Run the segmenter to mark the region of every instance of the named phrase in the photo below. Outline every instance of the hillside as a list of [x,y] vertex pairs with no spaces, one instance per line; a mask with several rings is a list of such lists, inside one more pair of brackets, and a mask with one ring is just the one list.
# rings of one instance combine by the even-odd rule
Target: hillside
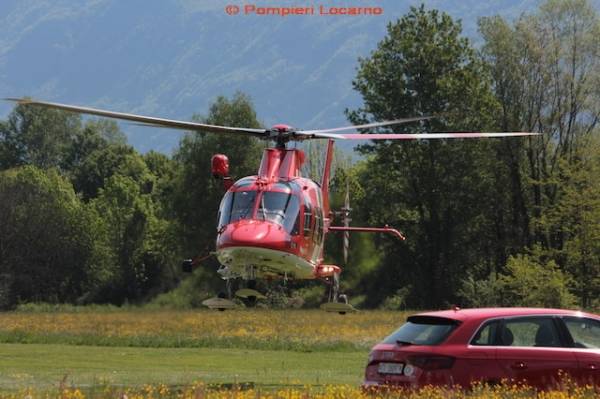
[[[30,96],[45,99],[188,120],[192,114],[206,112],[209,103],[219,94],[230,95],[238,90],[248,93],[254,100],[259,117],[267,125],[283,122],[304,128],[328,127],[347,123],[343,111],[360,105],[360,98],[353,92],[351,84],[359,57],[368,55],[385,34],[386,23],[404,14],[413,2],[390,0],[371,2],[384,8],[383,16],[229,16],[224,12],[225,1],[166,0],[162,1],[76,0],[5,0],[0,3],[0,97]],[[476,0],[456,1],[425,1],[427,7],[439,8],[464,21],[465,33],[477,41],[477,17],[499,13],[511,18],[536,7],[538,2],[533,0],[516,0],[481,2]],[[143,152],[152,149],[168,152],[177,144],[179,133],[122,125],[132,143]],[[5,117],[12,107],[4,102],[0,107],[0,117]],[[264,3],[268,5],[293,4],[281,1]]]

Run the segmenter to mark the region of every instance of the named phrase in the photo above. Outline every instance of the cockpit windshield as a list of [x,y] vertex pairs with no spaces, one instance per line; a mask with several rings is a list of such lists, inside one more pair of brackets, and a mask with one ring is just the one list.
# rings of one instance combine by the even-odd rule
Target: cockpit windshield
[[299,202],[297,197],[293,194],[282,192],[267,191],[262,193],[257,213],[257,219],[262,220],[267,220],[284,226],[287,231],[293,234],[297,234],[298,230],[297,222],[299,210]]
[[257,193],[256,191],[238,191],[236,192],[228,192],[223,199],[220,208],[219,227],[243,219],[251,218]]
[[[276,223],[283,226],[287,232],[294,234],[298,234],[299,230],[299,218],[298,218],[300,207],[299,201],[297,196],[291,193],[274,191],[265,191],[259,194],[256,190],[246,191],[228,192],[223,199],[221,203],[218,227],[220,228],[225,225],[235,222],[241,219],[249,219],[254,217],[259,220],[265,220]],[[252,215],[257,200],[259,201],[256,216]]]

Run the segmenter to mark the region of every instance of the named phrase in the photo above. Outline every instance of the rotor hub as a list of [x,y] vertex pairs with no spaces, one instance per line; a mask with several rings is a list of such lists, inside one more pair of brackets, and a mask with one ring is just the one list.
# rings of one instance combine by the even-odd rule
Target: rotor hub
[[291,140],[297,130],[292,127],[288,125],[284,124],[276,124],[270,128],[268,132],[269,134],[269,138],[272,139],[276,142],[278,148],[285,148],[285,144]]
[[277,125],[273,125],[271,129],[272,131],[276,131],[281,133],[288,132],[294,130],[291,126],[284,124],[275,124]]

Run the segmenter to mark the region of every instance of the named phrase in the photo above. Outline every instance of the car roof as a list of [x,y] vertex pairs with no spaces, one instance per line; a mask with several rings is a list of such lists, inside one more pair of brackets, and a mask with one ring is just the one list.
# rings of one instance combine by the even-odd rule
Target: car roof
[[436,311],[420,313],[411,316],[426,316],[439,317],[461,321],[478,319],[480,320],[497,317],[523,316],[534,315],[566,315],[580,317],[584,316],[587,317],[598,318],[597,315],[576,310],[555,309],[547,308],[484,308],[462,309],[458,308],[449,310]]

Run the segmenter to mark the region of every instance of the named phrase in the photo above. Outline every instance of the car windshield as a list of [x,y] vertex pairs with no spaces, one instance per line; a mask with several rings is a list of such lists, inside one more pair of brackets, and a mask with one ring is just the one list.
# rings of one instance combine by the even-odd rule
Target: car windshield
[[458,321],[439,317],[419,316],[413,316],[408,318],[406,323],[393,333],[384,339],[383,343],[390,344],[419,345],[437,345],[444,341],[457,326]]
[[242,219],[246,219],[251,217],[257,192],[255,191],[240,191],[236,192],[228,192],[222,200],[220,209],[219,226],[222,226],[236,221]]
[[256,217],[260,220],[267,220],[284,226],[287,231],[293,233],[293,230],[297,230],[297,220],[299,212],[299,202],[297,197],[292,194],[284,192],[267,191],[262,193]]

